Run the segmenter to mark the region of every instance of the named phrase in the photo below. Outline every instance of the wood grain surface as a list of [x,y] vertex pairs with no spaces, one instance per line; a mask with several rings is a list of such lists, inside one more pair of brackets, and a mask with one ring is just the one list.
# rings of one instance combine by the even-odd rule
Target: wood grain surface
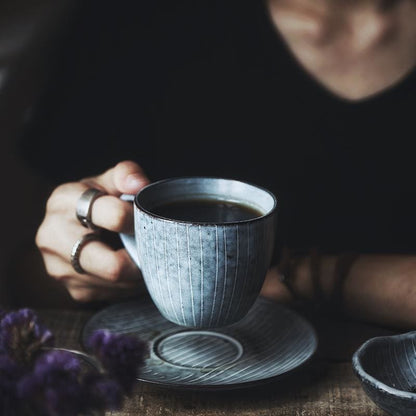
[[[177,416],[218,416],[227,415],[250,416],[296,415],[303,416],[309,415],[336,416],[387,416],[385,412],[379,409],[365,394],[352,369],[351,356],[361,343],[374,336],[392,334],[393,330],[331,316],[326,313],[305,310],[300,311],[314,326],[319,336],[319,346],[317,355],[309,365],[284,379],[254,388],[241,390],[213,392],[181,391],[161,388],[142,383],[138,383],[132,396],[126,400],[123,409],[117,412],[107,413],[116,416],[131,416],[135,415],[158,416],[172,415]],[[94,310],[37,310],[43,321],[55,334],[57,347],[80,348],[79,340],[84,323],[92,316]]]

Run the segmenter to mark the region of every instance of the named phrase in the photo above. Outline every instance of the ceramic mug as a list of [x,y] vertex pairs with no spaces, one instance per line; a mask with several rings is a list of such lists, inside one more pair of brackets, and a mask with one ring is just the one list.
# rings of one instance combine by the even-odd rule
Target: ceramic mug
[[[152,183],[141,190],[137,195],[123,198],[134,200],[134,236],[123,234],[121,238],[127,250],[140,269],[152,300],[165,318],[181,326],[195,328],[209,328],[226,326],[242,319],[250,309],[260,292],[267,271],[270,265],[274,242],[277,207],[276,197],[268,190],[255,185],[231,179],[204,177],[184,177],[167,179]],[[157,207],[183,200],[190,203],[198,201],[218,202],[246,207],[257,212],[250,218],[241,220],[225,219],[203,220],[172,217],[168,214],[159,215]]]

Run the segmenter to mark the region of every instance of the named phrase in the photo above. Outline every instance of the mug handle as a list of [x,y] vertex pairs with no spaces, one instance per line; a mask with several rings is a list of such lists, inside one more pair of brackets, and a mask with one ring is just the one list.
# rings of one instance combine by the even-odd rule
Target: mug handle
[[[138,267],[140,270],[140,264],[137,252],[137,249],[135,239],[135,234],[119,233],[119,236],[127,252]],[[120,197],[121,200],[133,203],[134,201],[135,195],[129,194],[122,194]]]

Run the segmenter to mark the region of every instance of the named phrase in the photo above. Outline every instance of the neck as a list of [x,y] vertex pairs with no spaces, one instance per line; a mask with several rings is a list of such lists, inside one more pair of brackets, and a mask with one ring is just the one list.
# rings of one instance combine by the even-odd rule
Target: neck
[[341,97],[353,100],[361,99],[382,91],[397,82],[416,65],[416,0],[373,0],[316,0],[312,2],[304,0],[269,0],[270,15],[278,30],[301,65],[308,72],[330,90]]
[[[413,14],[408,15],[408,9],[416,5],[415,0],[313,0],[268,0],[269,7],[273,18],[282,24],[282,30],[286,27],[290,30],[305,33],[313,41],[329,35],[333,38],[334,34],[360,31],[369,35],[373,34],[380,38],[384,37],[385,32],[397,31],[404,26],[414,25]],[[369,25],[372,30],[367,30]]]
[[306,0],[269,0],[269,3],[281,3],[285,2],[297,8],[306,8],[310,10],[357,10],[365,8],[370,8],[376,11],[385,12],[395,8],[405,0],[312,0],[314,1]]

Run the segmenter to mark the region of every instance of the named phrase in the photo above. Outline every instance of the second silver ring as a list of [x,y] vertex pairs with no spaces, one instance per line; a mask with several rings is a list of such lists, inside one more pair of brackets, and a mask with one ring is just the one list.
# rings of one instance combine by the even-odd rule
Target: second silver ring
[[70,256],[70,262],[73,268],[77,273],[82,274],[86,273],[80,264],[80,257],[81,251],[86,244],[93,240],[99,241],[99,237],[98,234],[92,232],[84,235],[76,241],[72,248]]

